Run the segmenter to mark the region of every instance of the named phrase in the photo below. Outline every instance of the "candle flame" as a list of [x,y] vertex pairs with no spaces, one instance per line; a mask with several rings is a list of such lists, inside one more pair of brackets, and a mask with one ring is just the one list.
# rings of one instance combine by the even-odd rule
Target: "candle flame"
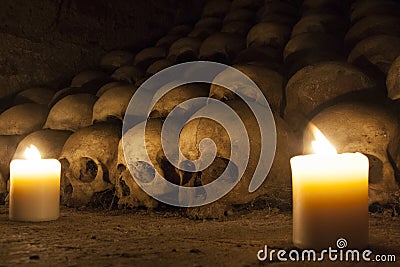
[[30,160],[34,160],[41,159],[41,155],[37,148],[33,145],[29,145],[31,146],[27,147],[24,153],[25,158]]
[[315,139],[311,144],[315,154],[337,154],[337,152],[335,148],[322,133],[315,125],[310,124],[310,127],[313,133]]

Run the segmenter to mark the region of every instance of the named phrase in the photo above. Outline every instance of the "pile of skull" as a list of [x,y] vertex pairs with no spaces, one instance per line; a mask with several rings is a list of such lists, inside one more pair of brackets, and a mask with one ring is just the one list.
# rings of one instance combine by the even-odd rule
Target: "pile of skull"
[[[212,138],[218,146],[216,158],[208,168],[199,173],[183,172],[172,166],[166,158],[161,145],[161,131],[164,119],[180,102],[199,96],[211,97],[225,102],[239,115],[248,131],[251,151],[247,168],[242,178],[232,191],[218,201],[202,207],[187,209],[188,215],[200,217],[220,217],[237,205],[249,203],[262,196],[270,196],[290,203],[291,191],[290,157],[309,151],[310,136],[307,124],[310,120],[322,131],[339,152],[362,152],[370,158],[370,203],[386,204],[391,202],[392,194],[399,191],[396,179],[400,165],[400,139],[396,100],[400,97],[400,28],[392,25],[400,25],[400,2],[393,0],[351,0],[347,1],[325,0],[209,0],[204,6],[200,20],[194,25],[177,25],[153,45],[136,52],[125,50],[111,51],[102,58],[98,69],[83,71],[73,78],[69,87],[56,91],[44,88],[32,88],[19,92],[14,99],[14,105],[0,114],[0,193],[6,196],[9,177],[9,163],[13,157],[19,157],[28,145],[35,144],[45,158],[58,158],[62,164],[61,193],[62,203],[73,206],[90,204],[95,194],[107,191],[115,192],[116,200],[120,207],[139,207],[155,208],[159,203],[141,190],[132,177],[148,175],[157,171],[166,179],[179,185],[192,186],[209,183],[221,174],[229,162],[230,148],[229,137],[220,125],[209,119],[193,120],[184,127],[180,135],[179,144],[183,154],[192,161],[199,155],[198,142],[205,138]],[[277,131],[277,150],[271,170],[264,184],[255,192],[249,193],[247,189],[259,157],[260,135],[255,118],[244,102],[227,89],[216,85],[196,84],[182,85],[169,92],[155,105],[147,122],[145,138],[147,151],[151,162],[137,161],[136,172],[129,172],[122,148],[121,123],[128,104],[135,91],[148,77],[172,65],[195,60],[206,60],[220,62],[234,67],[250,77],[265,95],[274,114]],[[126,154],[133,157],[130,162],[141,157],[136,154],[135,131],[130,129]],[[234,87],[241,87],[238,80],[223,72],[215,78],[229,82]],[[248,98],[257,101],[249,90]]]

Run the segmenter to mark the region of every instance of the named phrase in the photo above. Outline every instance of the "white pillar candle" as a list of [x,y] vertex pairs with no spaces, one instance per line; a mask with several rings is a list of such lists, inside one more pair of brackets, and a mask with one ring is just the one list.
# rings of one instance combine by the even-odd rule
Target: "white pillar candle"
[[322,250],[331,247],[336,248],[336,242],[340,237],[347,240],[349,248],[365,248],[368,243],[368,177],[369,165],[368,158],[360,153],[352,153],[336,154],[336,150],[327,144],[327,140],[313,144],[315,149],[322,148],[329,153],[305,155],[291,158],[293,193],[293,242],[298,248]]
[[9,217],[11,220],[24,221],[43,221],[56,220],[59,216],[60,184],[60,179],[61,165],[59,161],[55,159],[41,159],[40,154],[35,147],[32,146],[25,151],[27,158],[26,160],[18,159],[13,160],[10,165],[10,184],[9,207]]

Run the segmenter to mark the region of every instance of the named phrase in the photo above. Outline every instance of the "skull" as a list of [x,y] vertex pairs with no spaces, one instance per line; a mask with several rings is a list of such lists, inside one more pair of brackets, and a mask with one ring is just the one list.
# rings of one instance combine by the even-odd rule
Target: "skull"
[[400,98],[400,55],[392,64],[389,70],[387,77],[386,83],[387,87],[388,95],[392,100],[396,100]]
[[111,174],[116,164],[118,153],[118,143],[121,137],[121,129],[120,124],[112,123],[99,123],[81,129],[70,136],[65,143],[60,156],[60,161],[62,165],[61,190],[61,194],[63,203],[74,206],[87,204],[92,201],[95,194],[113,189],[115,182]]
[[106,74],[100,71],[92,70],[85,70],[87,71],[82,71],[82,72],[78,74],[72,79],[70,87],[81,87],[86,84],[95,80],[100,80],[105,78]]
[[291,76],[303,67],[313,64],[325,61],[342,60],[344,59],[343,52],[343,45],[340,40],[328,34],[315,32],[307,33],[300,34],[291,39],[286,45],[283,53],[285,65],[287,65],[288,75]]
[[22,135],[30,133],[36,130],[41,129],[46,120],[48,112],[47,106],[33,103],[26,103],[11,107],[0,114],[0,135]]
[[[162,176],[172,181],[177,180],[173,166],[168,166],[168,162],[163,154],[161,143],[161,137],[162,121],[159,119],[150,119],[146,122],[142,122],[142,124],[146,123],[145,142],[145,146],[148,156],[141,154],[142,150],[138,148],[143,146],[140,136],[143,133],[138,129],[141,125],[132,128],[125,133],[123,137],[124,141],[124,147],[121,139],[118,148],[118,159],[116,171],[116,190],[119,200],[118,205],[121,206],[133,207],[144,206],[148,208],[156,208],[159,203],[141,189],[134,179],[138,179],[142,181],[144,179],[150,183],[158,183],[155,179],[155,172],[157,172]],[[132,174],[129,170],[125,156],[128,157],[129,164],[134,164],[131,166]],[[160,194],[166,193],[161,185],[160,190]],[[146,161],[150,158],[150,162]]]
[[248,32],[252,26],[252,24],[247,21],[233,21],[231,22],[225,23],[221,29],[222,34],[223,33],[227,33],[240,35],[245,36],[249,33]]
[[363,1],[357,1],[352,5],[352,9],[350,17],[352,23],[355,23],[363,18],[368,17],[372,15],[380,15],[393,16],[400,17],[400,5],[398,2],[394,1],[368,0]]
[[396,16],[378,15],[372,15],[361,19],[352,26],[348,31],[345,37],[345,42],[349,48],[353,48],[356,44],[362,40],[375,35],[386,34],[384,35],[400,36],[400,31],[399,27],[393,27],[393,25],[400,25],[400,18]]
[[108,71],[113,71],[118,68],[125,65],[129,65],[133,63],[134,58],[134,54],[132,52],[124,50],[116,50],[108,53],[101,58],[100,63],[100,67],[105,70]]
[[297,19],[297,15],[298,11],[296,7],[291,2],[287,1],[269,1],[264,4],[258,11],[256,16],[259,22],[269,22],[278,23],[289,26],[293,24]]
[[199,20],[196,24],[194,28],[188,35],[188,37],[199,38],[200,40],[204,40],[212,34],[220,29],[222,22],[223,21],[219,18],[211,17],[207,17]]
[[134,65],[137,66],[142,69],[145,69],[154,62],[159,59],[165,58],[166,54],[166,49],[162,47],[158,46],[160,47],[151,47],[145,48],[139,52],[136,56],[134,60]]
[[161,38],[157,41],[155,46],[158,47],[162,47],[166,49],[168,49],[172,44],[173,43],[177,40],[183,36],[177,35],[171,35],[169,34]]
[[96,96],[99,97],[100,97],[108,90],[115,87],[124,86],[127,84],[123,82],[111,82],[109,83],[108,83],[104,85],[97,91]]
[[134,84],[141,78],[142,78],[144,74],[143,73],[138,67],[134,66],[123,66],[115,70],[111,77],[113,80],[123,82]]
[[199,49],[201,45],[201,41],[199,39],[191,37],[183,37],[174,42],[171,46],[169,50],[169,52],[168,59],[174,62],[179,63],[196,60],[198,56]]
[[[198,97],[207,97],[209,94],[209,85],[201,83],[193,83],[181,85],[175,88],[168,92],[163,96],[161,98],[154,106],[150,114],[150,118],[166,118],[171,111],[177,106],[187,100]],[[185,108],[190,109],[194,108],[191,106],[186,106],[179,109],[180,114],[185,113]],[[159,97],[156,93],[155,98]]]
[[224,18],[223,23],[225,24],[229,22],[238,21],[246,21],[252,23],[250,22],[254,19],[254,15],[256,15],[251,11],[247,9],[243,8],[244,9],[233,9],[229,11]]
[[227,0],[220,0],[216,1],[214,0],[210,0],[208,1],[207,1],[203,8],[202,17],[223,17],[228,11],[230,7],[231,3],[231,1]]
[[254,9],[258,9],[263,2],[262,0],[233,0],[231,4],[231,9],[238,9],[243,8]]
[[280,24],[274,23],[264,22],[256,25],[252,27],[247,36],[247,46],[269,46],[281,50],[287,42],[290,36],[291,29],[287,26]]
[[136,90],[135,86],[128,84],[124,84],[126,85],[116,86],[104,92],[100,98],[96,102],[93,107],[93,123],[100,121],[107,121],[111,118],[116,118],[122,121],[127,107],[131,98]]
[[[246,75],[257,85],[264,95],[273,111],[279,112],[282,100],[283,88],[283,77],[276,72],[264,67],[251,65],[236,65],[235,68]],[[264,103],[257,98],[256,88],[247,88],[243,91],[243,87],[248,85],[241,84],[241,80],[240,77],[230,77],[237,74],[227,70],[216,76],[213,83],[210,88],[210,97],[212,97],[221,100],[230,100],[238,98],[235,93],[231,91],[232,90],[241,90],[248,99],[247,100],[255,101],[261,104]],[[216,84],[222,82],[229,85],[230,90],[225,88]]]
[[70,95],[63,98],[54,105],[51,109],[44,127],[55,130],[61,130],[76,131],[81,128],[92,124],[92,114],[93,106],[97,99],[97,97],[93,95],[89,94],[73,94],[75,95]]
[[167,59],[161,59],[156,61],[149,66],[146,71],[147,74],[153,75],[164,69],[173,65],[173,62]]
[[211,35],[206,39],[203,42],[200,48],[199,55],[200,59],[214,61],[224,63],[229,63],[233,61],[236,56],[241,50],[245,48],[245,40],[239,35],[224,33],[219,32]]
[[14,103],[16,105],[24,103],[35,103],[43,105],[47,105],[53,97],[54,93],[52,90],[46,88],[38,87],[34,87],[36,88],[31,88],[23,91],[19,93],[15,96]]
[[341,98],[348,96],[357,92],[362,93],[366,91],[376,91],[374,82],[358,69],[348,64],[340,62],[324,62],[311,66],[307,66],[296,73],[288,82],[286,86],[286,98],[285,119],[293,128],[297,130],[301,129],[310,117],[323,107],[331,104]]
[[320,11],[324,10],[328,10],[331,12],[340,13],[344,11],[345,6],[343,2],[342,1],[330,0],[306,0],[304,1],[303,1],[301,9],[303,13],[305,13],[310,10],[316,10]]
[[370,75],[379,79],[383,79],[386,75],[392,63],[400,54],[400,37],[391,36],[387,35],[375,35],[359,42],[353,49],[350,53],[348,57],[348,62],[357,66],[365,70],[367,72],[372,74]]
[[9,178],[9,171],[10,163],[18,144],[23,137],[24,136],[18,135],[1,135],[0,138],[0,203],[3,203],[5,197],[7,193],[7,182]]
[[241,51],[237,56],[234,62],[236,64],[249,64],[266,67],[281,73],[283,72],[282,56],[280,51],[274,48],[270,47],[256,47],[252,46],[254,47],[249,47]]
[[191,26],[183,24],[173,27],[168,33],[169,35],[176,36],[182,36],[186,35],[192,30]]
[[41,157],[46,159],[51,158],[59,158],[60,155],[65,142],[72,133],[73,132],[45,129],[43,130],[39,130],[32,133],[28,135],[20,141],[14,155],[14,158],[23,158],[24,156],[25,149],[31,145],[35,145],[40,152]]
[[[239,116],[246,128],[250,143],[250,151],[249,160],[245,171],[238,184],[227,195],[215,202],[204,206],[188,209],[189,216],[201,218],[209,218],[222,217],[235,205],[245,204],[255,200],[258,197],[266,195],[276,200],[280,198],[279,205],[283,204],[287,209],[290,204],[291,189],[291,179],[289,161],[290,157],[299,152],[298,143],[295,136],[290,130],[283,120],[279,116],[275,116],[277,133],[277,148],[273,164],[265,182],[258,190],[253,193],[248,192],[249,184],[258,162],[260,153],[261,141],[259,127],[255,118],[249,107],[244,102],[237,100],[226,102]],[[179,142],[179,146],[184,156],[190,160],[195,160],[199,158],[199,145],[200,141],[206,138],[212,139],[216,145],[217,149],[217,153],[213,163],[204,170],[198,173],[192,173],[180,171],[181,180],[186,182],[186,186],[204,185],[211,182],[221,174],[225,169],[230,160],[231,148],[231,141],[226,131],[221,124],[217,123],[210,119],[206,118],[196,118],[187,123],[181,132]],[[238,173],[233,171],[231,178],[237,177]],[[238,163],[232,162],[237,167]]]
[[[399,189],[398,185],[396,184],[394,170],[388,158],[387,153],[388,145],[391,140],[398,135],[398,130],[399,124],[395,114],[386,107],[380,105],[368,103],[344,102],[335,105],[325,109],[315,116],[311,121],[326,137],[332,144],[337,149],[338,153],[351,152],[360,152],[368,156],[370,165],[369,174],[369,203],[376,203],[386,204],[390,198],[390,194]],[[309,153],[309,145],[314,138],[312,133],[312,129],[309,125],[304,132],[303,139],[304,151]]]
[[343,17],[337,15],[329,14],[313,14],[304,17],[300,19],[294,27],[292,31],[291,38],[303,33],[316,32],[331,34],[339,37],[343,37],[344,33],[346,30],[347,24]]

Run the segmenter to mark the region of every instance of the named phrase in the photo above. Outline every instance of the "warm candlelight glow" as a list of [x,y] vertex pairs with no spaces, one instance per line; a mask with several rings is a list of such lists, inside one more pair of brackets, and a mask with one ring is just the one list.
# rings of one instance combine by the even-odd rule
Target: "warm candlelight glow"
[[24,153],[25,158],[29,160],[36,160],[41,159],[41,155],[37,148],[33,145],[29,145],[31,146],[27,147]]
[[315,154],[337,154],[337,152],[335,148],[327,139],[322,133],[316,126],[311,124],[310,127],[313,133],[315,139],[311,144]]

